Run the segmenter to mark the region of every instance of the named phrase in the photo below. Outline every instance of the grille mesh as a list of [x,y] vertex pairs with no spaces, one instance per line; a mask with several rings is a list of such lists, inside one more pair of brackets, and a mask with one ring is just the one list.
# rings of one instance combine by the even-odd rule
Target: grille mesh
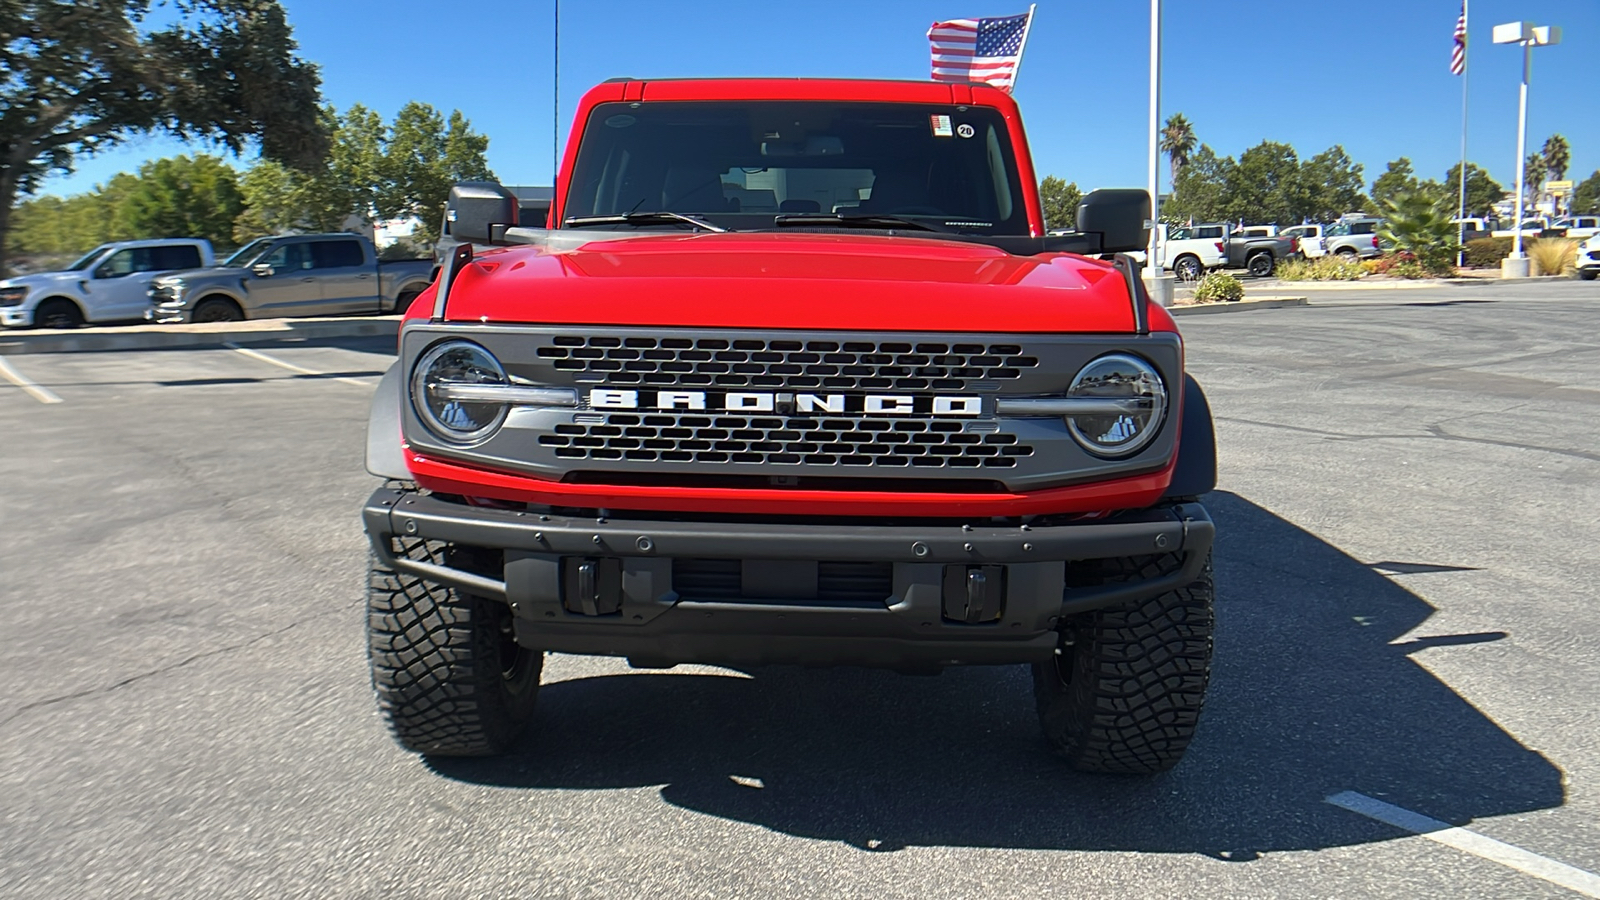
[[784,340],[553,335],[536,353],[559,371],[603,376],[608,385],[673,385],[714,387],[823,388],[853,390],[964,390],[969,380],[1004,381],[1020,378],[1024,370],[1039,366],[1038,357],[1025,355],[1019,344],[879,341]]
[[608,461],[848,466],[890,468],[1013,468],[1018,458],[1031,456],[1035,449],[1007,433],[966,433],[962,422],[945,420],[824,418],[681,415],[662,412],[658,414],[608,413],[602,422],[580,422],[556,425],[554,433],[541,435],[538,440],[560,459]]

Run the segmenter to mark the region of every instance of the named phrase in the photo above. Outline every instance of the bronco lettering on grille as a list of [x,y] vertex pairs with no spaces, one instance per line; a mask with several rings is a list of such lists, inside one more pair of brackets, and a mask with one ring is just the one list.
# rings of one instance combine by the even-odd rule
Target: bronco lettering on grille
[[976,417],[982,415],[982,402],[979,396],[763,392],[715,392],[670,390],[592,389],[588,395],[592,409],[712,410],[734,412],[764,412],[786,414],[831,414],[914,415],[948,417]]

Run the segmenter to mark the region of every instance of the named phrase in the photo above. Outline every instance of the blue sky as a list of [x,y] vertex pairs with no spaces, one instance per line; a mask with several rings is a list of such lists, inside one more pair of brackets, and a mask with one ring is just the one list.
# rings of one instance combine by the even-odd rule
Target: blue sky
[[[1304,158],[1339,142],[1365,167],[1368,184],[1392,158],[1409,155],[1419,173],[1440,179],[1459,156],[1462,81],[1447,66],[1459,0],[1392,0],[1386,3],[1333,4],[1295,0],[1165,0],[1162,117],[1182,111],[1218,154],[1235,155],[1266,138],[1292,144]],[[552,167],[552,0],[482,0],[457,8],[419,0],[284,0],[303,55],[322,66],[324,98],[343,108],[358,101],[389,117],[409,99],[464,111],[476,130],[490,135],[490,165],[506,184],[549,184]],[[928,77],[927,27],[937,19],[1007,15],[1027,10],[1023,0],[812,0],[772,4],[744,0],[566,0],[561,5],[560,132],[563,140],[582,91],[611,76],[823,76],[920,79]],[[1086,188],[1145,185],[1149,6],[1142,0],[1041,0],[1016,89],[1040,175],[1057,174]],[[1508,187],[1514,178],[1520,48],[1491,44],[1491,25],[1521,18],[1564,27],[1563,44],[1535,50],[1529,116],[1530,151],[1552,133],[1564,133],[1573,146],[1572,177],[1583,178],[1600,167],[1600,3],[1595,0],[1471,0],[1469,157]],[[46,192],[80,192],[148,159],[192,149],[165,138],[149,138],[80,164],[76,175],[49,180]]]

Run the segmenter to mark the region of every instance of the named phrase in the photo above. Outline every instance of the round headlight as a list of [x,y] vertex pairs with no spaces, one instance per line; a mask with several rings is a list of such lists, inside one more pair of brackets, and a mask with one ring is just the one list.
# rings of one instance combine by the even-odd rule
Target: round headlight
[[454,385],[506,385],[510,383],[498,360],[481,346],[467,341],[453,340],[440,343],[425,353],[414,370],[412,381],[413,405],[430,429],[446,440],[458,443],[472,443],[482,440],[499,428],[507,414],[507,404],[455,399],[445,396],[448,387]]
[[1160,375],[1149,363],[1128,354],[1109,354],[1091,361],[1075,377],[1068,391],[1068,398],[1105,401],[1102,409],[1069,415],[1065,420],[1073,437],[1088,451],[1102,457],[1122,457],[1130,455],[1145,447],[1159,432],[1167,406],[1167,392]]

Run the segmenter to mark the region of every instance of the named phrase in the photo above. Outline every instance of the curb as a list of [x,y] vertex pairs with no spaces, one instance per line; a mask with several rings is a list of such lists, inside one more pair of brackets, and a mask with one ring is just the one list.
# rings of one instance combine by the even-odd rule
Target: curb
[[400,316],[310,319],[272,319],[249,322],[166,325],[142,325],[66,330],[0,331],[0,355],[43,353],[176,349],[235,343],[239,344],[277,341],[398,335]]
[[1526,278],[1468,277],[1386,281],[1369,281],[1365,280],[1328,282],[1300,281],[1293,282],[1275,281],[1273,285],[1298,291],[1405,290],[1456,287],[1489,286],[1538,282],[1560,282],[1573,280],[1565,276],[1531,276]]
[[1279,297],[1223,303],[1212,303],[1169,307],[1166,312],[1174,316],[1230,313],[1256,309],[1265,309],[1309,306],[1308,297]]

